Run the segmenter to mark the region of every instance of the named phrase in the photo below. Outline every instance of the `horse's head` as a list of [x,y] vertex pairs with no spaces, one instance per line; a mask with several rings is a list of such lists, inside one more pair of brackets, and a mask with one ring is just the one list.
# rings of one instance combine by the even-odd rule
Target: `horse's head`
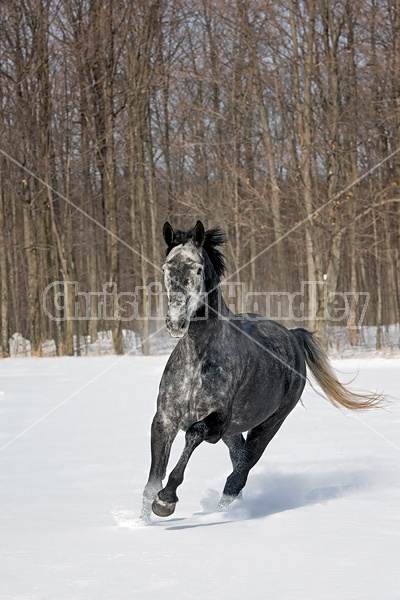
[[187,333],[190,324],[190,320],[196,312],[204,303],[205,290],[204,275],[204,261],[202,249],[205,238],[205,231],[202,223],[198,220],[193,230],[193,235],[188,239],[180,243],[179,232],[175,233],[168,221],[164,226],[163,231],[164,238],[169,250],[166,260],[163,266],[164,277],[168,298],[168,310],[166,320],[166,326],[169,333],[172,337],[181,338]]

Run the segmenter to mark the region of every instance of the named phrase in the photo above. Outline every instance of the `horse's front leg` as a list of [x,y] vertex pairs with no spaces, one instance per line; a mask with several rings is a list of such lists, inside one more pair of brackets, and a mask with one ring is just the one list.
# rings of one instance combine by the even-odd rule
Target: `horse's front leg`
[[148,481],[145,487],[143,495],[143,504],[141,516],[142,520],[149,520],[151,512],[151,505],[158,492],[162,487],[162,480],[165,478],[167,466],[172,444],[177,434],[178,428],[172,419],[168,418],[159,410],[154,417],[151,429],[151,466]]
[[219,411],[215,411],[209,415],[204,419],[193,424],[188,428],[185,438],[185,446],[181,456],[177,464],[170,474],[167,484],[157,495],[152,505],[152,509],[155,514],[161,517],[165,517],[169,516],[175,511],[175,507],[178,500],[176,492],[179,485],[183,482],[185,469],[194,450],[204,441],[215,443],[221,439],[226,421],[226,415]]

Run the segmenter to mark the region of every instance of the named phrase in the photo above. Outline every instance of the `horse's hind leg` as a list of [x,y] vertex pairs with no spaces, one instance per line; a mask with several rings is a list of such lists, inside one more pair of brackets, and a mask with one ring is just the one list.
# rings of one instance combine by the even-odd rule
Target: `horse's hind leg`
[[[245,437],[241,434],[235,434],[235,435],[222,438],[223,442],[225,443],[229,450],[231,460],[233,468],[235,469],[243,458],[244,447],[245,443]],[[237,497],[241,499],[241,491]]]
[[227,479],[220,502],[220,507],[226,507],[234,500],[238,497],[246,482],[250,469],[258,462],[267,446],[279,429],[287,415],[282,416],[277,413],[264,422],[251,430],[248,433],[242,450],[232,473]]
[[204,441],[215,443],[221,439],[223,427],[225,422],[225,416],[221,413],[217,411],[207,416],[204,420],[196,422],[188,428],[185,438],[185,446],[181,456],[177,464],[170,474],[167,484],[157,495],[152,505],[152,509],[155,514],[161,517],[170,516],[174,511],[178,498],[176,492],[178,487],[183,481],[185,470],[191,455],[198,445]]
[[228,447],[232,464],[234,469],[236,467],[242,458],[245,441],[245,437],[241,434],[238,434],[230,436],[225,436],[221,439],[226,445]]

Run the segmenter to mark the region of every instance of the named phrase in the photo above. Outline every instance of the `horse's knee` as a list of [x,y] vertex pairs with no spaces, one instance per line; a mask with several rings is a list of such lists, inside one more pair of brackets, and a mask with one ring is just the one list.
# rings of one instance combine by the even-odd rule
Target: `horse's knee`
[[193,424],[189,427],[186,433],[186,443],[199,443],[203,441],[206,441],[210,443],[217,443],[222,437],[224,432],[226,421],[226,415],[221,411],[214,411],[208,415],[204,419]]
[[185,436],[186,444],[194,441],[202,441],[206,438],[207,429],[206,425],[204,421],[199,421],[191,425],[190,425],[186,432]]
[[207,434],[204,440],[210,443],[217,443],[222,437],[224,433],[226,426],[227,417],[225,412],[221,411],[214,411],[207,416],[204,420],[207,428]]

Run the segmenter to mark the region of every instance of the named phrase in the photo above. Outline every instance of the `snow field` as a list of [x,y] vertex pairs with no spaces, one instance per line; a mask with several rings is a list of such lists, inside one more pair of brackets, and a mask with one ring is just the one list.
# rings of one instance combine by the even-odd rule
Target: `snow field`
[[[199,446],[189,464],[175,514],[164,520],[154,517],[151,525],[143,526],[138,518],[150,460],[149,435],[159,382],[167,357],[109,357],[85,358],[11,359],[0,361],[0,534],[0,600],[102,600],[157,599],[161,593],[173,600],[243,598],[278,600],[354,600],[399,599],[398,567],[400,556],[400,443],[399,358],[334,361],[343,382],[358,374],[353,386],[382,391],[394,397],[389,409],[357,414],[341,413],[307,386],[302,405],[297,406],[250,475],[242,500],[224,513],[215,508],[230,468],[227,448],[223,444]],[[175,463],[184,442],[181,433],[173,448],[170,467]]]

